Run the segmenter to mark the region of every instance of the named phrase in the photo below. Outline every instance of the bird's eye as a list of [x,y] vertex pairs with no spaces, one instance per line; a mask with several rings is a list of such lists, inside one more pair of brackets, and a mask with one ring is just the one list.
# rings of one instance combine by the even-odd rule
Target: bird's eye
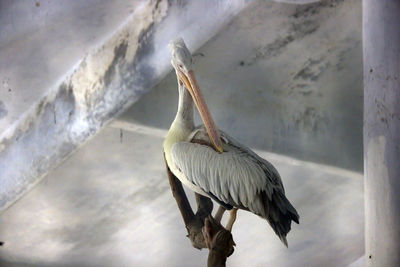
[[183,65],[181,64],[177,65],[180,67],[178,68],[183,68]]

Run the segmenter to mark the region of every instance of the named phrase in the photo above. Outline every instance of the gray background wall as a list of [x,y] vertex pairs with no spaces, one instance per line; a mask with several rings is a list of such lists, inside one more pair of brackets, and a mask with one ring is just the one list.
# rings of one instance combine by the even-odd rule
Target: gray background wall
[[[185,236],[185,230],[167,183],[161,149],[162,139],[174,116],[177,106],[176,80],[169,68],[165,42],[182,33],[191,49],[202,54],[196,57],[195,69],[200,86],[218,126],[272,162],[280,172],[289,198],[299,211],[301,224],[294,226],[288,238],[290,247],[287,251],[274,235],[266,222],[246,212],[240,212],[233,233],[237,246],[235,253],[228,261],[229,266],[364,266],[364,221],[362,169],[362,90],[361,0],[328,0],[302,6],[264,1],[230,1],[231,5],[219,6],[223,11],[211,28],[218,33],[202,46],[199,42],[212,37],[200,20],[189,23],[193,10],[200,10],[182,1],[175,2],[176,6],[160,8],[166,15],[156,29],[163,34],[153,39],[154,28],[145,28],[149,49],[141,49],[137,55],[143,62],[148,57],[157,70],[153,80],[138,81],[146,85],[161,80],[154,88],[141,88],[135,96],[136,103],[84,146],[79,146],[122,111],[128,100],[121,95],[120,78],[137,70],[123,60],[111,64],[111,69],[131,66],[126,72],[113,71],[112,88],[102,87],[86,100],[84,93],[90,88],[79,83],[73,89],[74,96],[82,96],[75,112],[84,118],[91,117],[96,123],[85,128],[79,123],[73,126],[85,134],[78,139],[67,138],[65,151],[60,155],[56,145],[60,145],[60,133],[69,137],[69,129],[63,126],[59,116],[55,127],[53,107],[66,116],[63,98],[46,98],[45,113],[33,104],[41,98],[32,97],[28,102],[33,112],[27,128],[13,128],[20,138],[10,139],[0,147],[3,158],[11,155],[4,152],[11,146],[15,161],[0,161],[0,171],[16,174],[5,177],[17,185],[27,181],[31,186],[39,181],[41,176],[53,169],[40,183],[0,215],[0,239],[4,244],[0,249],[0,266],[204,266],[207,252],[194,250]],[[113,56],[121,40],[106,30],[101,35],[110,37],[113,42],[106,47]],[[83,17],[71,26],[89,30],[104,25],[91,23]],[[8,107],[15,99],[3,94],[1,99],[9,113],[3,116],[8,121],[14,113]],[[111,94],[118,105],[103,105],[102,89]],[[80,9],[82,13],[96,11],[101,18],[102,9],[112,12],[104,2],[96,9]],[[115,1],[115,13],[122,9],[129,18],[130,10],[124,2]],[[56,76],[50,77],[46,87],[36,92],[46,94],[60,87],[50,87]],[[2,82],[4,92],[18,92],[9,80]],[[48,155],[54,152],[54,161],[45,156],[34,162],[32,154],[25,151]],[[53,15],[39,17],[38,21],[51,29],[46,19],[59,16],[55,8]],[[0,57],[11,55],[6,51],[18,51],[17,46],[0,49]],[[32,71],[42,73],[50,70],[38,64]],[[89,53],[93,60],[104,63],[99,53]],[[182,18],[183,24],[173,18],[182,12]],[[75,55],[78,59],[85,53],[78,49]],[[126,21],[113,15],[116,24]],[[72,69],[65,65],[60,75]],[[154,16],[152,6],[144,10]],[[36,167],[34,174],[23,170]],[[29,57],[30,49],[19,55]],[[171,28],[176,23],[184,29]],[[103,81],[101,74],[94,82]],[[231,20],[234,12],[241,12]],[[4,177],[0,176],[0,182],[4,185]],[[57,54],[54,48],[47,51]],[[60,56],[68,59],[68,53]],[[0,128],[8,124],[2,121]],[[19,169],[8,166],[24,166]],[[40,40],[33,38],[39,46]],[[68,155],[67,160],[57,167]]]
[[[205,56],[196,56],[195,69],[201,89],[218,126],[236,138],[252,147],[295,157],[300,159],[328,164],[362,172],[362,107],[363,99],[362,76],[361,17],[361,1],[351,0],[349,1],[326,1],[302,6],[264,1],[254,2],[230,22],[227,26],[197,51]],[[177,88],[175,75],[171,72],[167,77],[124,114],[119,120],[167,129],[173,120],[177,105]]]

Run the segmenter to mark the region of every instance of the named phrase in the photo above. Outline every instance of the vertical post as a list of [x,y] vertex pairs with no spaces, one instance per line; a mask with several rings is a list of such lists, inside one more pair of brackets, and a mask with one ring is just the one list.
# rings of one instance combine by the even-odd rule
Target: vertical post
[[363,32],[364,66],[364,161],[365,183],[365,221],[366,261],[368,266],[381,267],[400,267],[400,0],[363,0]]

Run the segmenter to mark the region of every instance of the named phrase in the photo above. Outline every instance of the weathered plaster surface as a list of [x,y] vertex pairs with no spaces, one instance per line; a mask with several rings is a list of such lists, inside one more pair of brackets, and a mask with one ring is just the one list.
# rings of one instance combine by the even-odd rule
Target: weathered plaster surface
[[[143,3],[137,7],[132,15],[98,46],[90,50],[84,58],[80,60],[56,86],[47,89],[38,103],[27,108],[26,112],[13,124],[1,133],[0,154],[0,211],[4,209],[39,181],[41,177],[53,168],[85,141],[97,132],[110,120],[115,117],[130,104],[135,101],[147,90],[156,84],[170,69],[167,45],[170,40],[180,36],[199,46],[217,32],[219,28],[227,22],[245,6],[244,1],[218,1],[217,5],[213,2],[194,2],[189,4],[161,1],[152,1]],[[189,16],[196,10],[207,9],[211,6],[218,7],[205,16],[197,15]],[[202,19],[209,19],[201,25]]]
[[[320,162],[362,172],[362,101],[363,97],[362,78],[361,15],[361,0],[341,1],[328,1],[300,6],[266,1],[254,1],[217,35],[197,51],[205,56],[196,56],[194,69],[208,105],[219,127],[249,146],[299,158],[304,160]],[[159,128],[168,129],[176,111],[177,103],[176,77],[171,74],[125,113],[120,119],[127,122],[137,123]],[[189,49],[196,50],[189,45]]]
[[399,29],[400,21],[400,1],[386,0],[379,1],[365,0],[363,4],[363,20],[364,78],[364,155],[365,189],[366,237],[366,258],[367,266],[384,266],[391,267],[400,266],[400,193],[400,83],[400,33]]
[[370,140],[366,147],[366,155],[367,163],[365,171],[369,177],[367,180],[368,185],[365,189],[365,194],[369,197],[365,199],[365,206],[373,206],[366,214],[367,218],[365,228],[371,238],[367,251],[367,258],[371,255],[371,259],[368,259],[369,264],[373,263],[372,266],[377,266],[375,257],[387,257],[386,253],[392,253],[390,246],[394,245],[386,241],[392,239],[392,236],[396,231],[391,230],[398,228],[398,224],[390,219],[381,219],[384,218],[391,217],[391,211],[387,208],[392,206],[391,185],[388,173],[388,167],[385,161],[385,156],[386,140],[384,136],[380,136]]
[[0,2],[0,22],[2,29],[0,35],[0,100],[7,104],[8,115],[0,120],[0,140],[4,137],[4,132],[19,121],[31,106],[38,103],[40,99],[48,95],[50,89],[60,84],[81,59],[92,52],[93,48],[102,44],[115,33],[118,27],[132,16],[136,9],[146,2],[142,0],[98,0],[76,1],[61,4],[57,1],[21,1],[5,0]]
[[[18,123],[10,127],[3,136],[1,143],[0,160],[1,185],[0,190],[0,205],[3,209],[24,192],[35,184],[39,177],[55,166],[85,140],[101,128],[104,123],[114,114],[118,112],[137,96],[136,91],[145,89],[132,86],[132,72],[127,69],[132,68],[134,57],[126,57],[127,46],[136,51],[143,42],[140,38],[140,31],[149,31],[156,20],[158,13],[154,13],[154,6],[147,5],[140,8],[127,26],[123,28],[104,45],[82,60],[75,70],[54,90],[50,91],[49,95],[41,99],[38,105],[30,109]],[[124,69],[124,76],[119,75],[115,72],[107,75],[110,71]],[[124,53],[113,47],[126,46]]]

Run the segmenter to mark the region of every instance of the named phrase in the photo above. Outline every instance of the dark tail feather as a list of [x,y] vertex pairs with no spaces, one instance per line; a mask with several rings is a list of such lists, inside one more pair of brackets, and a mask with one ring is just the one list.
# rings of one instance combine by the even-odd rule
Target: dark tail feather
[[291,220],[299,224],[299,215],[295,209],[287,199],[283,193],[278,191],[274,191],[269,207],[268,218],[266,218],[274,231],[285,245],[288,248],[288,244],[286,238],[287,233],[291,230]]
[[284,244],[288,249],[288,244],[287,240],[285,236],[280,236],[280,239]]

